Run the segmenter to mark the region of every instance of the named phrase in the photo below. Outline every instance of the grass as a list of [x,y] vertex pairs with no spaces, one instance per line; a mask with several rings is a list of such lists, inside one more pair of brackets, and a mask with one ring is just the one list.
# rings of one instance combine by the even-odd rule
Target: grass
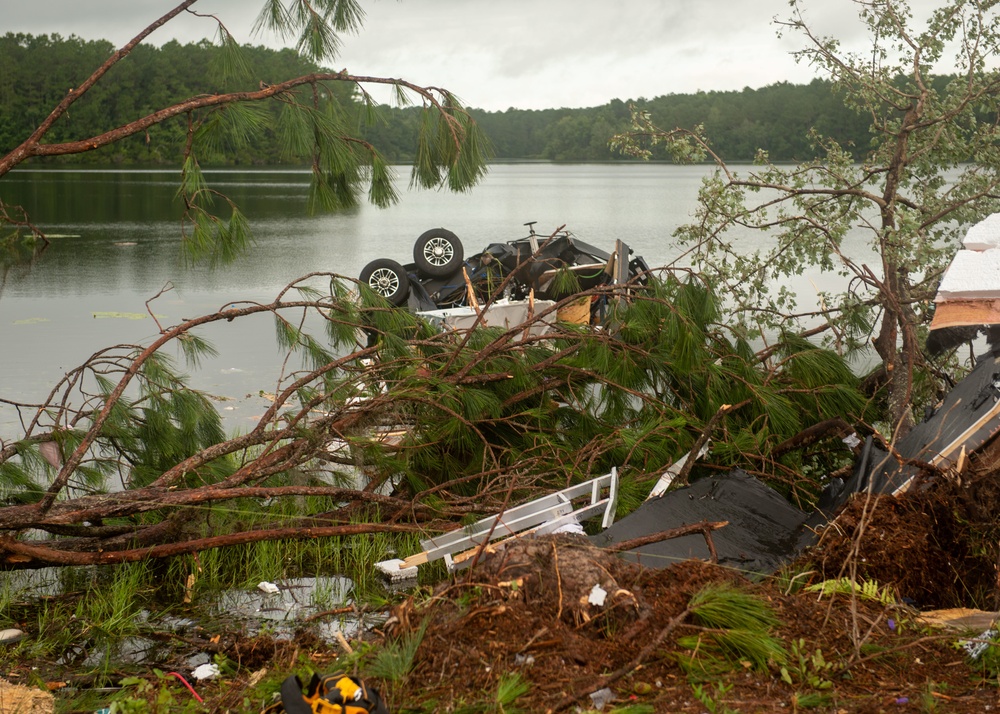
[[428,622],[424,621],[417,630],[406,634],[375,652],[365,667],[368,674],[377,678],[396,683],[404,682],[412,669],[417,651],[426,631]]
[[505,673],[500,676],[496,689],[489,698],[484,701],[459,706],[454,709],[454,714],[522,714],[523,710],[515,706],[516,700],[531,690],[531,685],[523,679],[520,673]]
[[[416,536],[387,534],[344,538],[265,542],[238,547],[215,549],[165,560],[104,567],[63,568],[43,572],[12,573],[0,582],[0,628],[17,627],[29,635],[21,642],[0,649],[0,666],[12,672],[22,660],[43,660],[74,668],[76,675],[93,675],[103,681],[120,655],[120,644],[138,636],[163,613],[179,609],[182,615],[203,621],[199,613],[201,606],[215,601],[220,593],[230,588],[255,589],[259,582],[315,576],[318,584],[306,604],[319,610],[336,608],[343,601],[341,588],[323,576],[345,576],[354,583],[349,596],[355,603],[382,606],[387,597],[372,563],[419,549]],[[258,502],[235,509],[213,508],[206,512],[206,525],[223,518],[237,518],[250,527],[262,517]],[[183,602],[186,594],[191,596],[190,605]]]
[[99,634],[102,639],[113,641],[138,632],[136,616],[144,606],[145,597],[152,593],[153,585],[148,563],[138,562],[112,567],[109,573],[98,570],[85,595],[77,605],[75,616],[89,630]]
[[716,583],[705,586],[691,600],[689,606],[696,622],[704,628],[699,634],[678,638],[678,644],[687,651],[678,654],[678,662],[693,677],[713,676],[736,667],[748,666],[758,670],[765,670],[772,664],[783,664],[787,659],[787,653],[780,640],[771,635],[771,630],[779,624],[779,620],[767,604],[758,597],[725,583]]
[[0,589],[0,627],[5,629],[12,627],[16,624],[13,618],[13,606],[19,599],[22,593],[17,587],[12,578],[5,578]]
[[[266,541],[204,551],[195,556],[182,556],[167,560],[160,582],[161,592],[166,596],[181,600],[190,576],[194,576],[190,595],[197,600],[230,588],[253,589],[262,581],[274,582],[293,578],[340,574],[353,582],[353,598],[358,601],[380,600],[383,595],[380,577],[372,566],[376,562],[420,550],[417,536],[408,534],[374,533],[360,536],[280,541]],[[250,530],[268,522],[279,525],[286,518],[289,524],[300,521],[302,512],[290,501],[264,504],[255,499],[241,499],[222,507],[206,508],[204,534],[221,522],[235,523],[238,530]],[[328,499],[308,498],[305,507],[308,512],[322,512],[335,506]],[[367,521],[357,520],[358,523],[376,521],[378,516],[369,514]]]

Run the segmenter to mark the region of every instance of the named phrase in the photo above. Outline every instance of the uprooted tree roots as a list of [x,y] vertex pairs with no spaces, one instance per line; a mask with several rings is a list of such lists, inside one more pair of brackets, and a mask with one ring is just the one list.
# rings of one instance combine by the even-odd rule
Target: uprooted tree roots
[[1000,482],[995,471],[970,471],[961,483],[948,479],[937,479],[926,489],[917,488],[896,496],[856,494],[832,521],[823,527],[818,544],[803,556],[804,567],[815,566],[824,578],[852,577],[857,580],[870,580],[892,588],[901,596],[921,608],[976,607],[990,611],[1000,607],[1000,560]]

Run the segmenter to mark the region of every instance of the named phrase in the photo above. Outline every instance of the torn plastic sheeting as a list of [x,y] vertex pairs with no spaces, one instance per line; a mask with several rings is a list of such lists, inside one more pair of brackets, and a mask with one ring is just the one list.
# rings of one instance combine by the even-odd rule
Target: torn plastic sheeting
[[[780,494],[742,470],[735,470],[721,476],[705,478],[646,502],[634,512],[593,538],[595,544],[601,547],[700,521],[729,521],[728,525],[712,532],[711,537],[718,555],[719,564],[754,573],[771,573],[798,553],[808,540],[809,533],[802,528],[809,515],[794,507]],[[702,534],[693,534],[639,547],[621,554],[625,558],[653,568],[662,568],[684,559],[709,559],[709,549]]]

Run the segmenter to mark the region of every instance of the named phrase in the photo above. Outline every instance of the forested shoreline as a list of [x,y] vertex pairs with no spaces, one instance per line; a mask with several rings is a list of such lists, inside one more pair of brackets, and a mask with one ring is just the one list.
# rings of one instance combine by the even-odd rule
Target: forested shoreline
[[[749,161],[762,148],[776,161],[802,160],[815,154],[809,145],[809,133],[812,128],[857,152],[868,147],[870,117],[860,116],[845,106],[828,81],[816,80],[806,85],[780,83],[757,89],[674,94],[648,99],[616,99],[603,106],[581,109],[509,110],[498,112],[469,109],[492,143],[495,160],[602,161],[625,160],[608,149],[608,138],[629,128],[629,103],[646,110],[658,127],[703,127],[716,152],[730,161]],[[226,76],[222,50],[206,40],[184,45],[172,40],[160,47],[140,45],[98,86],[94,87],[50,133],[49,142],[66,141],[99,133],[191,96],[260,87],[259,79],[251,86]],[[49,35],[6,34],[0,40],[0,155],[13,149],[35,129],[66,91],[80,83],[116,49],[110,42]],[[374,117],[357,95],[342,86],[332,88],[322,101],[333,102],[340,119],[365,126],[363,131],[391,162],[410,162],[416,150],[419,108],[381,106]],[[187,138],[187,123],[180,117],[106,149],[72,157],[73,163],[179,164]],[[309,157],[289,149],[264,115],[256,134],[220,147],[205,163],[264,165],[307,162]],[[289,49],[279,51],[246,45],[244,53],[255,77],[285,78],[309,73],[319,68]],[[265,115],[280,111],[263,105],[259,110]]]

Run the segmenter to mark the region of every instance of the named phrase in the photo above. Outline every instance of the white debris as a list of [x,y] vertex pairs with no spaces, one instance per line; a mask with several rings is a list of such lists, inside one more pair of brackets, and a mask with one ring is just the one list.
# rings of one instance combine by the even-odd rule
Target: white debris
[[221,675],[220,670],[217,664],[206,664],[208,663],[200,665],[192,671],[192,677],[197,680],[201,680],[212,679]]
[[993,248],[1000,247],[1000,213],[994,213],[970,228],[963,240],[963,245],[967,250],[981,251]]
[[1000,294],[1000,247],[983,251],[961,250],[957,251],[941,280],[935,301],[939,303],[950,300],[986,298],[997,298]]
[[405,561],[400,559],[392,559],[384,561],[378,562],[374,565],[381,573],[393,581],[417,578],[418,574],[418,566],[414,566],[402,567]]
[[0,630],[0,644],[9,644],[17,642],[24,638],[26,634],[21,630],[12,628],[10,629],[6,629]]
[[602,711],[607,704],[614,700],[614,694],[610,688],[604,688],[590,694],[590,699],[591,697],[595,710]]
[[599,584],[595,584],[589,594],[588,602],[592,605],[599,607],[603,606],[605,602],[608,593]]
[[560,526],[551,533],[556,534],[586,535],[586,534],[582,526],[578,522],[574,521]]
[[265,593],[270,594],[274,594],[279,592],[280,588],[275,584],[267,581],[263,581],[258,584],[258,589]]
[[996,630],[990,629],[985,631],[977,638],[973,640],[963,640],[958,643],[965,651],[968,657],[975,662],[990,646],[990,641],[996,638],[998,634]]
[[861,440],[855,432],[852,432],[851,434],[843,438],[842,442],[850,448],[856,448],[862,443]]

